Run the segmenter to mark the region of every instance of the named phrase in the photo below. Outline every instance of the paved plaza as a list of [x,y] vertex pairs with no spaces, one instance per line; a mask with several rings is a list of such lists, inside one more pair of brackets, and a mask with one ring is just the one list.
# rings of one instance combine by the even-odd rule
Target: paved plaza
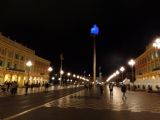
[[[65,94],[58,98],[52,100],[53,96],[48,96],[49,100],[45,102],[42,102],[45,104],[40,104],[36,106],[33,106],[20,112],[18,112],[12,115],[8,116],[6,116],[4,120],[11,120],[9,119],[18,120],[46,120],[44,119],[53,120],[71,120],[75,119],[78,120],[82,120],[82,119],[86,120],[90,119],[95,120],[99,119],[100,120],[107,120],[105,119],[112,120],[144,120],[142,119],[148,120],[152,119],[153,120],[158,120],[160,116],[159,114],[160,112],[160,103],[159,99],[160,97],[160,93],[153,93],[141,92],[127,91],[127,100],[123,100],[122,98],[122,94],[120,88],[116,87],[114,87],[113,94],[111,97],[107,86],[105,86],[104,89],[104,93],[102,94],[100,93],[99,88],[85,89],[81,89],[80,91],[76,91],[72,89],[69,94]],[[35,99],[39,98],[38,97],[38,96],[34,98]],[[55,96],[57,95],[59,94],[55,94]],[[65,91],[64,89],[63,92]]]

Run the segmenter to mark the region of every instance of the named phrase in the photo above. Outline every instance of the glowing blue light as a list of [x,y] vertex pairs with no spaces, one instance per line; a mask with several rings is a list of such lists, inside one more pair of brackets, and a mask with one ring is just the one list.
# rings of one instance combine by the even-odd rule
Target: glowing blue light
[[93,35],[98,35],[99,33],[99,29],[97,25],[95,23],[91,29],[91,30],[90,34]]

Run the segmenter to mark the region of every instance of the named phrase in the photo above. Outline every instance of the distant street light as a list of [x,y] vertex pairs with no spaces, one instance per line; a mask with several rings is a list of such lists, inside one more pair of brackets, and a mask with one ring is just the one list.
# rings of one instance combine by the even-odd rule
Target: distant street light
[[81,76],[77,75],[77,79],[81,78],[79,77]]
[[61,65],[60,66],[60,85],[62,85],[62,75],[64,74],[63,69],[62,65],[63,67],[63,59],[64,61],[63,53],[61,53],[60,56]]
[[55,77],[50,78],[53,80],[55,80]]
[[133,65],[134,67],[135,63],[135,62],[132,58],[131,61],[130,59],[128,63],[132,68],[132,83],[134,79]]
[[116,74],[117,75],[121,74],[120,73],[117,69]]
[[68,74],[67,72],[67,76],[70,76],[71,75],[70,71]]
[[123,79],[123,73],[125,70],[126,69],[122,66],[121,68],[120,66],[120,70],[122,74],[122,81]]
[[74,73],[73,75],[74,79],[76,76]]
[[93,47],[93,76],[94,86],[96,83],[96,35],[97,37],[99,33],[99,29],[97,25],[96,24],[94,25],[93,26],[91,29],[90,33],[93,37],[94,42]]
[[51,68],[50,66],[48,69],[49,72],[52,72],[53,70],[52,66]]
[[62,70],[60,70],[60,76],[59,81],[60,79],[60,85],[62,85],[62,76],[64,73],[64,71]]
[[63,69],[62,71],[61,69],[60,74],[63,75],[64,73]]

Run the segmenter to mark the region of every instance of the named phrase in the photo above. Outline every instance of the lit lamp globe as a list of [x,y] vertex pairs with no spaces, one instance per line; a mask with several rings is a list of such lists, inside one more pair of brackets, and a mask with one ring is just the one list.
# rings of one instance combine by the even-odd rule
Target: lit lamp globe
[[63,75],[64,73],[63,69],[62,71],[61,69],[60,74]]
[[133,67],[135,64],[135,62],[132,58],[128,63],[132,68],[132,83],[134,79],[134,74]]
[[74,73],[73,75],[74,79],[76,76]]
[[132,68],[135,64],[135,61],[132,59],[131,60],[130,59],[128,63]]
[[68,74],[67,72],[67,76],[70,76],[71,75],[70,71]]
[[53,70],[52,66],[51,68],[50,66],[48,69],[49,72],[52,72]]
[[27,61],[26,65],[27,67],[31,67],[33,65],[32,62],[33,61],[28,60],[30,61]]
[[155,48],[160,49],[160,38],[158,38],[154,41],[153,46]]
[[53,80],[55,80],[55,77],[50,78]]
[[120,66],[120,70],[122,74],[122,81],[123,79],[123,73],[125,70],[126,69],[122,66],[121,68]]
[[120,74],[120,73],[117,69],[116,74],[116,75]]
[[123,72],[125,71],[125,69],[122,65],[122,67],[120,67],[120,71]]

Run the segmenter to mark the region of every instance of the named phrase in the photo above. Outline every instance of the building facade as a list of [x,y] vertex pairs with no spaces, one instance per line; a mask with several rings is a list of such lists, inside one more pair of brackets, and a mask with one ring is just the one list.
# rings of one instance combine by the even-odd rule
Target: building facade
[[137,59],[136,57],[135,72],[135,76],[136,78],[135,85],[137,85],[141,88],[146,89],[149,87],[152,87],[152,89],[157,90],[158,87],[160,87],[160,50],[157,49],[152,46],[152,45],[151,43],[148,47],[147,45],[145,52],[141,54]]
[[[11,82],[16,81],[20,87],[24,85],[27,80],[29,80],[29,84],[33,83],[36,84],[41,84],[41,85],[49,81],[49,75],[48,68],[50,65],[50,61],[47,60],[40,57],[35,54],[35,51],[28,48],[16,42],[11,40],[0,33],[0,84],[2,84],[5,82]],[[29,60],[31,60],[33,64],[30,69],[26,66],[26,62]]]

